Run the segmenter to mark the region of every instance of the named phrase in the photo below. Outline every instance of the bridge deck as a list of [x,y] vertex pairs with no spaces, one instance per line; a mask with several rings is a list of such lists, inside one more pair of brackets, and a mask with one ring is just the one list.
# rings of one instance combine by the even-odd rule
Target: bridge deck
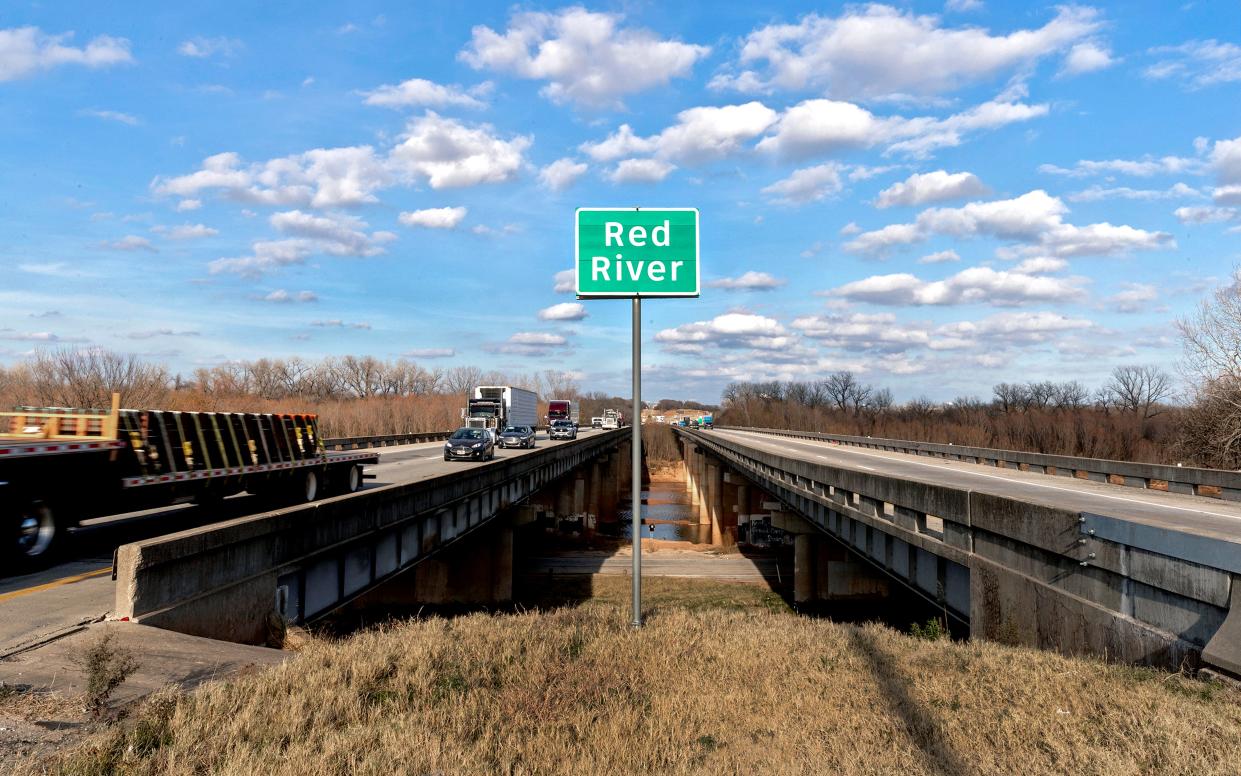
[[882,475],[983,492],[1079,512],[1100,515],[1229,542],[1241,544],[1241,504],[1204,497],[1117,486],[1068,477],[1051,477],[1041,474],[946,459],[931,458],[751,432],[717,430],[707,433],[761,450],[813,463],[865,471]]

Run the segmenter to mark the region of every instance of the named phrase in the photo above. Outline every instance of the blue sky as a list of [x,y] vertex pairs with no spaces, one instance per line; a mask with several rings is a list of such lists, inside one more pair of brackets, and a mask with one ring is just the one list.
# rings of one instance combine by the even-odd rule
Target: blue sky
[[736,379],[811,379],[845,368],[903,398],[987,395],[996,381],[1074,378],[1094,386],[1117,364],[1154,363],[1172,369],[1180,353],[1173,323],[1231,275],[1241,255],[1241,5],[1236,2],[1055,6],[957,1],[880,5],[614,3],[587,5],[470,3],[285,5],[11,4],[0,17],[0,263],[0,358],[11,363],[39,346],[100,347],[142,354],[183,372],[241,358],[358,354],[411,359],[430,368],[470,364],[512,372],[573,370],[586,390],[627,391],[629,305],[615,300],[576,302],[561,273],[572,264],[573,211],[577,206],[689,206],[702,211],[702,298],[650,301],[644,305],[646,396],[717,400],[723,384]]

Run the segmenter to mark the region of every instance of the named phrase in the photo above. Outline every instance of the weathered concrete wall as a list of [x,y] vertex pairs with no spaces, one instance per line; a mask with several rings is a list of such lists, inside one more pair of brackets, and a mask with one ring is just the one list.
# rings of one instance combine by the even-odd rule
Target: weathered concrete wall
[[116,616],[192,634],[248,643],[264,642],[268,618],[276,611],[289,620],[309,619],[351,600],[478,530],[496,515],[550,483],[615,448],[622,433],[611,432],[540,450],[496,464],[413,483],[390,486],[194,529],[122,546],[117,552]]

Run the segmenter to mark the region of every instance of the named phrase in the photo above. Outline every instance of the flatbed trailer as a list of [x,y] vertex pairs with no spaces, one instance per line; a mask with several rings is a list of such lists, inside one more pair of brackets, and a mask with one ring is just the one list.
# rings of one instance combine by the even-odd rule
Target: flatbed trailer
[[324,449],[314,414],[191,412],[120,409],[117,396],[110,411],[51,408],[24,408],[0,415],[0,526],[4,539],[0,552],[2,565],[26,566],[50,558],[67,530],[93,517],[192,502],[210,505],[238,492],[262,495],[274,505],[304,504],[323,496],[354,492],[362,487],[364,465],[379,463],[379,454],[364,452],[329,452]]

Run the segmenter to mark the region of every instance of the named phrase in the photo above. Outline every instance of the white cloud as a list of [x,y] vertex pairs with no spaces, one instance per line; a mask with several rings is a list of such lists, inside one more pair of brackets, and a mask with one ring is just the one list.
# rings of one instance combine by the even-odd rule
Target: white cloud
[[1236,219],[1239,211],[1231,207],[1208,206],[1186,206],[1175,209],[1174,214],[1179,221],[1184,224],[1196,224],[1219,223],[1227,222]]
[[984,195],[990,193],[988,189],[977,176],[969,172],[949,173],[943,169],[926,173],[914,174],[902,182],[896,183],[879,193],[875,207],[882,208],[897,206],[911,206]]
[[1116,62],[1107,49],[1093,42],[1085,42],[1073,46],[1065,58],[1061,73],[1067,75],[1075,75],[1097,71],[1111,66]]
[[579,321],[589,316],[584,304],[573,302],[559,303],[543,309],[538,312],[537,316],[539,320],[548,321]]
[[117,240],[105,242],[100,245],[109,249],[123,251],[140,251],[157,252],[157,250],[147,238],[136,235],[127,235]]
[[759,136],[777,121],[777,112],[756,101],[739,105],[691,108],[677,113],[677,122],[655,135],[646,138],[637,136],[629,125],[623,124],[612,134],[602,141],[582,144],[581,150],[597,161],[612,161],[625,156],[648,155],[690,164],[700,163],[729,156],[739,151],[745,142]]
[[958,146],[970,132],[993,129],[1043,116],[1050,112],[1047,105],[1029,105],[998,98],[944,118],[918,117],[908,119],[900,116],[880,117],[854,103],[828,99],[811,99],[798,103],[784,112],[770,134],[757,143],[757,149],[789,158],[799,158],[851,148],[865,148],[884,145],[887,153],[896,153],[917,158],[924,158],[937,148]]
[[422,209],[414,211],[400,212],[399,221],[406,226],[439,229],[454,229],[466,216],[468,211],[464,206]]
[[617,107],[623,96],[668,83],[673,78],[687,75],[696,61],[709,54],[710,48],[660,38],[650,31],[619,26],[620,15],[592,12],[580,7],[571,7],[555,13],[525,12],[514,14],[506,31],[501,33],[482,25],[473,28],[470,45],[458,57],[477,70],[485,68],[529,79],[548,81],[541,94],[557,103],[572,102],[591,107]]
[[1049,164],[1040,165],[1039,172],[1074,177],[1084,177],[1098,175],[1122,174],[1138,177],[1148,177],[1156,175],[1171,175],[1200,172],[1202,168],[1201,161],[1193,158],[1170,156],[1159,157],[1146,156],[1140,159],[1080,160],[1071,169]]
[[554,285],[552,290],[556,293],[574,293],[576,290],[576,272],[572,269],[559,271],[555,274],[553,279]]
[[80,65],[92,68],[106,67],[135,61],[130,53],[130,44],[127,39],[101,35],[94,38],[80,49],[66,44],[73,36],[72,32],[56,35],[45,34],[39,28],[28,26],[0,30],[0,82],[14,80],[32,75],[36,72],[70,64]]
[[1241,185],[1229,185],[1218,187],[1212,189],[1212,197],[1214,202],[1221,205],[1241,205]]
[[764,187],[762,192],[781,202],[792,204],[800,204],[820,200],[840,192],[844,188],[840,173],[847,168],[833,161],[815,166],[796,170],[786,178]]
[[433,359],[453,357],[456,353],[455,349],[451,348],[415,348],[402,353],[403,356],[411,358]]
[[839,230],[839,234],[843,236],[850,236],[861,233],[863,231],[862,227],[854,222],[849,222]]
[[752,31],[744,40],[737,65],[712,79],[710,86],[752,92],[815,90],[846,98],[871,98],[896,95],[932,96],[1029,67],[1039,59],[1064,50],[1096,33],[1100,27],[1097,10],[1062,5],[1053,19],[1040,28],[1019,30],[1006,35],[993,35],[978,26],[944,28],[938,16],[914,14],[880,4],[850,6],[837,18],[808,14],[797,24],[775,24]]
[[587,164],[566,157],[557,160],[541,169],[539,176],[540,181],[545,187],[555,191],[562,191],[573,185],[587,170]]
[[428,111],[424,116],[411,121],[399,144],[390,153],[390,163],[395,169],[415,179],[425,179],[433,189],[464,187],[485,183],[497,183],[512,179],[524,164],[523,153],[532,144],[529,136],[515,136],[506,140],[497,136],[488,124],[468,125]]
[[928,328],[924,325],[906,325],[898,322],[894,314],[888,313],[867,314],[863,313],[852,313],[843,315],[811,315],[796,317],[790,326],[823,345],[852,351],[875,352],[900,352],[910,348],[926,346],[931,340]]
[[934,208],[921,212],[914,223],[890,225],[878,230],[861,234],[844,246],[851,252],[881,255],[895,246],[924,241],[934,233],[960,238],[981,236],[1029,244],[1039,251],[1058,256],[1091,255],[1112,255],[1137,250],[1150,250],[1176,246],[1171,236],[1164,232],[1151,232],[1124,225],[1114,225],[1105,222],[1081,226],[1064,223],[1063,216],[1069,211],[1061,200],[1041,190],[1034,190],[1013,199],[970,203],[959,208]]
[[281,304],[294,303],[306,303],[317,302],[319,298],[314,292],[306,290],[294,293],[283,289],[277,289],[261,297],[262,301]]
[[1158,289],[1154,285],[1137,283],[1122,283],[1123,290],[1105,300],[1110,308],[1118,312],[1129,313],[1151,312],[1159,306],[1155,304],[1159,297]]
[[341,214],[315,215],[296,210],[273,214],[269,220],[272,226],[282,233],[292,237],[286,239],[257,241],[252,244],[252,252],[250,256],[222,258],[208,263],[211,274],[229,273],[249,277],[257,277],[286,266],[302,264],[310,255],[323,254],[344,257],[362,257],[379,255],[385,252],[383,245],[396,239],[395,235],[387,231],[365,232],[367,224],[358,218]]
[[977,321],[962,321],[939,327],[935,333],[949,341],[955,340],[959,344],[966,346],[982,343],[1031,344],[1049,342],[1070,332],[1092,329],[1095,323],[1086,319],[1074,318],[1046,311],[1029,312],[1019,311],[999,313]]
[[367,322],[347,322],[340,319],[330,319],[326,320],[315,320],[310,322],[310,326],[324,328],[346,328],[358,330],[372,330],[372,325]]
[[987,267],[974,267],[962,271],[942,281],[926,281],[907,273],[873,276],[849,283],[827,292],[831,296],[853,301],[902,306],[953,305],[978,303],[996,306],[1015,306],[1037,301],[1054,302],[1081,300],[1085,295],[1081,287],[1087,281],[1082,278],[1058,278],[995,270]]
[[191,240],[214,236],[220,234],[217,229],[201,224],[185,224],[171,227],[161,226],[152,227],[151,231],[173,240]]
[[1241,184],[1241,135],[1234,139],[1215,141],[1210,156],[1211,164],[1221,184]]
[[472,108],[483,108],[484,103],[468,92],[455,85],[444,85],[420,78],[412,78],[395,85],[383,85],[372,91],[364,93],[366,104],[386,107],[431,107],[440,108],[452,106]]
[[154,178],[150,186],[156,194],[188,198],[197,197],[206,191],[217,190],[229,198],[240,202],[278,206],[299,205],[318,207],[340,207],[378,201],[372,192],[391,183],[391,177],[382,159],[368,146],[322,148],[261,163],[244,164],[240,156],[232,151],[206,157],[198,171],[183,176]]
[[522,233],[523,230],[520,224],[512,223],[508,223],[498,228],[494,228],[485,224],[477,224],[470,229],[472,233],[480,236],[491,237],[498,237]]
[[958,13],[975,11],[980,10],[985,6],[982,0],[948,0],[945,4],[945,9],[949,11]]
[[222,37],[211,38],[197,37],[182,42],[177,49],[178,53],[184,56],[195,58],[208,58],[217,54],[224,56],[233,56],[244,46],[239,40]]
[[1218,84],[1241,81],[1241,45],[1209,39],[1189,41],[1178,46],[1154,48],[1150,52],[1167,57],[1146,68],[1144,72],[1147,77],[1155,79],[1177,78],[1192,88],[1202,88]]
[[79,115],[97,118],[107,121],[111,121],[124,124],[130,126],[136,126],[141,123],[139,119],[132,115],[117,111],[109,110],[85,109],[78,112]]
[[186,212],[200,209],[202,205],[201,200],[195,199],[184,199],[179,202],[174,209],[178,212]]
[[664,344],[672,352],[700,353],[707,345],[728,349],[748,348],[763,350],[774,350],[789,347],[794,341],[778,321],[770,317],[742,312],[733,312],[719,315],[708,321],[698,321],[659,331],[655,337],[656,341]]
[[550,355],[565,348],[569,342],[564,335],[542,332],[518,332],[511,335],[504,343],[491,343],[483,345],[484,350],[494,353],[537,357]]
[[1062,271],[1068,267],[1068,263],[1065,259],[1043,256],[1036,256],[1024,260],[1013,267],[1013,272],[1025,274],[1041,274]]
[[616,183],[651,183],[660,182],[676,169],[675,165],[656,159],[626,159],[621,161],[609,172],[607,178]]
[[881,256],[895,246],[911,244],[926,239],[925,235],[916,224],[890,224],[879,229],[858,234],[855,238],[844,245],[844,249],[851,252]]
[[1124,187],[1105,188],[1097,185],[1092,186],[1084,190],[1067,195],[1066,199],[1073,202],[1083,202],[1104,201],[1112,199],[1124,199],[1146,201],[1194,197],[1202,197],[1203,193],[1183,183],[1178,182],[1167,189],[1159,190],[1147,190]]
[[934,264],[955,262],[959,262],[962,258],[954,251],[950,249],[925,255],[918,259],[918,264]]
[[727,290],[760,291],[773,290],[785,285],[787,281],[765,272],[753,271],[748,271],[737,277],[727,277],[708,282],[707,287]]

